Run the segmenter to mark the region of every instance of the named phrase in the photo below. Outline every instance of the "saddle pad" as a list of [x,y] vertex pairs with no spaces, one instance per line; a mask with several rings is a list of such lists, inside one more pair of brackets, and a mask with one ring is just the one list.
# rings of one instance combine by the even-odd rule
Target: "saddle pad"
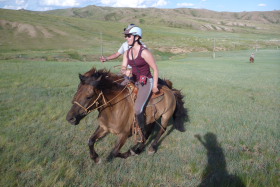
[[[138,88],[132,83],[129,83],[128,86],[128,87],[130,94],[133,93],[134,93],[136,96],[138,92]],[[151,98],[154,99],[152,98],[156,98],[164,94],[164,93],[161,88],[163,87],[160,85],[159,86],[159,92],[155,93],[152,93],[152,94]]]
[[[159,86],[159,92],[157,93],[152,93],[152,95],[147,105],[147,106],[156,104],[160,102],[163,98],[164,97],[164,93],[162,89],[161,90],[162,86]],[[134,99],[133,100],[135,101],[137,93],[138,93],[138,89],[133,83],[129,83],[128,88],[129,88],[129,92],[130,94],[128,95],[132,95]]]
[[157,98],[158,97],[164,95],[164,91],[163,93],[162,88],[161,90],[160,88],[158,93],[154,93],[152,94],[151,99]]
[[157,95],[157,97],[153,98],[151,97],[147,105],[147,107],[153,105],[154,105],[162,101],[164,97],[164,96],[163,92],[161,95]]

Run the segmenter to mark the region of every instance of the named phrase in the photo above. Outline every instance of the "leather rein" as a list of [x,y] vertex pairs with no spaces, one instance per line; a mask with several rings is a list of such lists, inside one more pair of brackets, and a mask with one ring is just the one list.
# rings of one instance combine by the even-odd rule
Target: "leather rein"
[[[127,87],[127,85],[123,88],[124,89],[119,92],[121,93],[118,93],[115,97],[108,101],[106,101],[105,97],[102,91],[101,91],[97,97],[93,102],[92,104],[91,104],[87,107],[82,106],[79,102],[75,101],[73,103],[77,105],[83,109],[84,109],[84,110],[86,113],[86,115],[92,112],[93,111],[98,109],[102,107],[107,105],[107,104],[111,102],[119,96]],[[104,103],[102,105],[98,106],[100,104],[99,103],[98,101],[100,98],[101,96]],[[96,105],[97,107],[92,110],[89,109],[94,105]]]

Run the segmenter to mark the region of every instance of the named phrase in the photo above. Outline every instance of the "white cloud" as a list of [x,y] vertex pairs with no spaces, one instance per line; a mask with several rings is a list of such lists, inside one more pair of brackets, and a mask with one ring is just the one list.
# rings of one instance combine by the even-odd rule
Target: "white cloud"
[[19,5],[26,3],[25,2],[25,0],[16,0],[16,4]]
[[108,6],[119,7],[147,7],[143,4],[144,0],[132,0],[128,1],[118,0],[101,0],[101,3]]
[[6,5],[2,8],[7,9],[19,9],[19,8],[14,6],[8,5]]
[[163,6],[167,4],[167,1],[165,0],[126,0],[128,1],[120,0],[101,0],[101,3],[106,6],[119,7],[132,7],[139,8],[154,7],[158,7]]
[[266,7],[268,5],[264,4],[258,4],[258,6],[262,7]]
[[54,9],[58,7],[78,7],[92,5],[104,6],[115,7],[132,7],[137,8],[158,7],[162,7],[167,5],[168,4],[168,0],[0,0],[0,3],[3,3],[2,7],[6,9],[25,9],[41,11]]
[[79,6],[79,2],[78,4],[77,0],[44,0],[40,3],[47,6],[66,6],[64,7],[71,6],[69,7],[74,6]]
[[[23,9],[27,9],[28,5],[28,0],[16,0],[13,2],[8,2],[12,4],[7,4],[2,8],[7,9],[12,9],[16,10]],[[5,1],[0,1],[1,2],[7,2]]]
[[46,11],[53,10],[53,7],[39,7],[35,10],[38,11]]
[[167,1],[163,0],[159,0],[153,4],[152,7],[159,7],[167,5]]
[[191,3],[177,3],[177,6],[180,7],[193,7],[195,5]]
[[5,5],[3,8],[6,9],[15,9],[13,10],[26,9],[27,7],[27,5],[21,6]]

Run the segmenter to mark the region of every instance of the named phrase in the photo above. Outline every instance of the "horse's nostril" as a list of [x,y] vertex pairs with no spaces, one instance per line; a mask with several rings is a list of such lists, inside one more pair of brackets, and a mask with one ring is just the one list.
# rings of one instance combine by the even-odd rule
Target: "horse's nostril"
[[65,119],[70,123],[72,124],[75,123],[76,119],[73,117],[70,118],[68,117]]

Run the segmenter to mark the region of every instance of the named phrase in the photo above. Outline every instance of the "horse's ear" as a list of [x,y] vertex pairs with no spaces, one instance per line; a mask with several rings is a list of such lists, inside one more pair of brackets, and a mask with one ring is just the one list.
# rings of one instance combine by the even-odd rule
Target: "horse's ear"
[[82,84],[84,84],[86,79],[86,77],[80,74],[79,73],[79,78]]
[[102,75],[100,75],[97,79],[91,82],[91,85],[95,87],[97,87],[102,78]]
[[98,82],[101,80],[103,75],[101,75],[95,80]]

